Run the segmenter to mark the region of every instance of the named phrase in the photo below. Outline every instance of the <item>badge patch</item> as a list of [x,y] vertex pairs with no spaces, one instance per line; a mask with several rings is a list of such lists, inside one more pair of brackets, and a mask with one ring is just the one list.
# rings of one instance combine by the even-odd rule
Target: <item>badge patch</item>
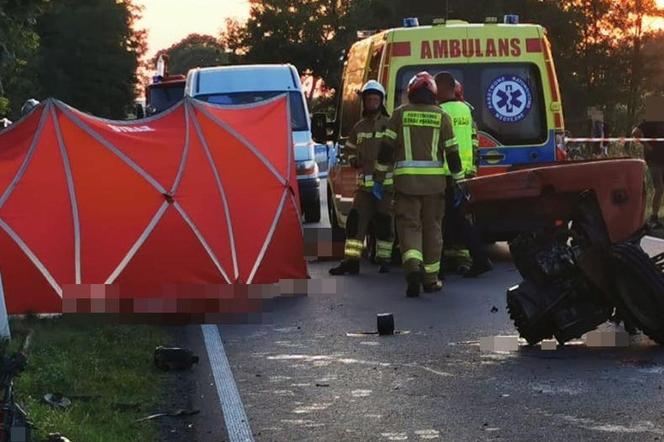
[[532,107],[532,93],[529,87],[523,79],[517,76],[510,75],[497,77],[489,87],[486,94],[486,103],[489,110],[493,116],[501,122],[510,123],[515,123],[524,119],[530,111]]

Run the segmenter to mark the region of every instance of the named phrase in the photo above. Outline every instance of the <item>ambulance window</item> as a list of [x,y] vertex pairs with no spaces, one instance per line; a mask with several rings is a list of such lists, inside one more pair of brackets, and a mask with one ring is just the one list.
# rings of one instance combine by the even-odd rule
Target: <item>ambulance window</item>
[[367,80],[371,79],[378,80],[379,71],[380,63],[385,45],[385,43],[381,41],[377,41],[373,46],[371,52],[371,57],[369,63],[369,68]]
[[486,66],[482,69],[480,77],[480,89],[484,94],[478,98],[481,118],[480,127],[506,145],[529,144],[540,144],[546,141],[547,136],[546,125],[539,68],[532,64],[513,64],[509,66]]
[[414,66],[403,68],[397,73],[397,84],[395,106],[406,103],[406,90],[409,79],[418,72],[425,70],[433,75],[445,69],[464,85],[465,100],[474,108],[473,115],[478,125],[479,130],[487,133],[498,140],[501,144],[510,146],[543,144],[547,139],[546,117],[540,71],[536,65],[525,63],[489,63],[481,64]]

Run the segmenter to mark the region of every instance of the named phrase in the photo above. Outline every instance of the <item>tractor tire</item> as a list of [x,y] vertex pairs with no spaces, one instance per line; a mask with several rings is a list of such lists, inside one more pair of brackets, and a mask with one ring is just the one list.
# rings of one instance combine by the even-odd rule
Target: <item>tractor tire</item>
[[508,289],[506,298],[507,302],[507,310],[509,315],[521,337],[525,339],[529,345],[534,345],[544,339],[552,337],[554,333],[554,327],[544,316],[538,301],[539,296],[537,287],[531,282],[526,280],[519,285]]
[[621,316],[628,319],[645,334],[660,345],[664,345],[664,275],[646,253],[637,245],[629,243],[623,243],[612,246],[611,255],[613,265],[614,283],[614,301]]

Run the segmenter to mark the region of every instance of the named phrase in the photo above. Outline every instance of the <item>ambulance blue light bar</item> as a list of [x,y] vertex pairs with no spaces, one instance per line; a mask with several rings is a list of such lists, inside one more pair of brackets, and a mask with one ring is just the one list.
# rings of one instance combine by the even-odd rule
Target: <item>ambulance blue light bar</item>
[[419,21],[417,17],[411,17],[407,18],[404,18],[403,21],[403,26],[407,28],[414,27],[418,27],[419,25]]
[[511,14],[504,16],[504,23],[507,24],[519,24],[519,15]]

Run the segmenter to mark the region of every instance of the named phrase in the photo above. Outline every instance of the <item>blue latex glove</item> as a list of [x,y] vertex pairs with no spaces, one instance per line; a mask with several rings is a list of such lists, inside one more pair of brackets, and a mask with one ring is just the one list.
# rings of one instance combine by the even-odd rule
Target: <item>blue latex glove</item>
[[382,200],[384,195],[384,189],[383,184],[378,182],[374,182],[373,184],[372,191],[372,195],[375,199],[379,200]]
[[466,190],[462,188],[463,187],[456,183],[454,185],[454,192],[453,205],[456,209],[457,208],[459,207],[469,199],[469,195],[468,195]]

